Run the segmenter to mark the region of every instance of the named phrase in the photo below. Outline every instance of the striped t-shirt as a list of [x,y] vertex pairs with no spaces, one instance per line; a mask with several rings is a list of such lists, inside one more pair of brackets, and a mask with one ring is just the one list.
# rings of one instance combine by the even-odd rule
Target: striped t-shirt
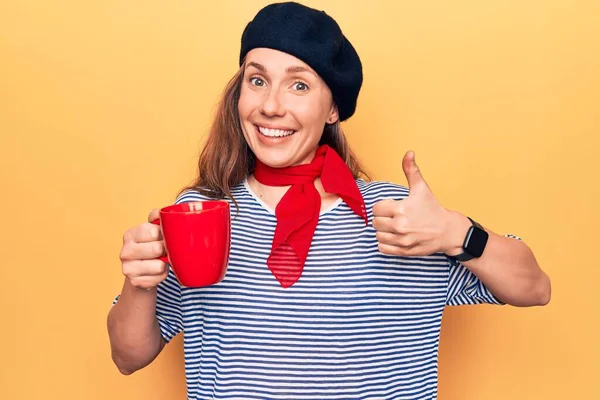
[[[232,190],[240,211],[231,202],[232,222],[231,253],[226,275],[222,282],[207,288],[182,288],[172,272],[158,287],[157,316],[162,334],[167,342],[180,332],[184,331],[185,372],[189,399],[291,399],[295,400],[416,399],[435,399],[437,395],[437,362],[442,312],[446,305],[500,303],[470,271],[441,254],[419,257],[390,256],[379,252],[375,231],[371,224],[373,204],[385,198],[402,199],[408,195],[408,188],[385,182],[368,182],[356,180],[366,203],[369,226],[340,200],[321,213],[302,276],[294,285],[286,289],[282,288],[266,265],[276,224],[275,214],[251,190],[245,181]],[[180,196],[177,203],[207,199],[191,190]]]

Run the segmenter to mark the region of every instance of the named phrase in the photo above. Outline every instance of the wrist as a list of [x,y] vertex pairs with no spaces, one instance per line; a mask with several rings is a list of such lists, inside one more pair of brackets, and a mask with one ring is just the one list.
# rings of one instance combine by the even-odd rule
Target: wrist
[[157,286],[148,287],[148,288],[135,285],[132,283],[129,277],[126,277],[126,286],[129,292],[134,296],[143,296],[156,295],[157,291]]
[[458,212],[449,210],[447,225],[447,236],[448,242],[443,253],[449,256],[455,256],[462,253],[464,251],[463,247],[466,236],[472,224],[468,217]]

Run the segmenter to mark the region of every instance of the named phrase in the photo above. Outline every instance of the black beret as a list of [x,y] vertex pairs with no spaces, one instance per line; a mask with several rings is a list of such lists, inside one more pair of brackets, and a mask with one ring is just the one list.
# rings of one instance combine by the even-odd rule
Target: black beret
[[337,22],[323,11],[319,11],[294,2],[274,3],[261,9],[252,21],[248,23],[242,35],[239,62],[241,66],[247,53],[254,48],[270,48],[290,54],[301,60],[313,68],[326,83],[332,92],[333,99],[338,108],[340,120],[344,121],[354,114],[358,96],[363,80],[362,65],[359,57],[353,46],[343,34]]

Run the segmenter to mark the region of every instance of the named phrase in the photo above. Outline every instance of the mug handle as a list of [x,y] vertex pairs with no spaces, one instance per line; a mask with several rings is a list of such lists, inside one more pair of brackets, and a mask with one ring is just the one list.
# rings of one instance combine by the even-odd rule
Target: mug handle
[[[166,263],[170,263],[169,262],[167,255],[164,255],[157,258]],[[154,220],[150,223],[160,226],[160,219],[159,220],[158,218]]]

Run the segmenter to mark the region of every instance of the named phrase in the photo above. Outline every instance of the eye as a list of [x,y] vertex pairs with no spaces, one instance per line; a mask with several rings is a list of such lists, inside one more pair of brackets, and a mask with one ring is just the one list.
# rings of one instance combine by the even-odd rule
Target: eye
[[304,82],[298,81],[299,82],[295,82],[293,86],[295,90],[302,91],[306,91],[310,88]]
[[261,87],[265,85],[265,84],[264,80],[258,77],[251,77],[249,80],[252,85]]

